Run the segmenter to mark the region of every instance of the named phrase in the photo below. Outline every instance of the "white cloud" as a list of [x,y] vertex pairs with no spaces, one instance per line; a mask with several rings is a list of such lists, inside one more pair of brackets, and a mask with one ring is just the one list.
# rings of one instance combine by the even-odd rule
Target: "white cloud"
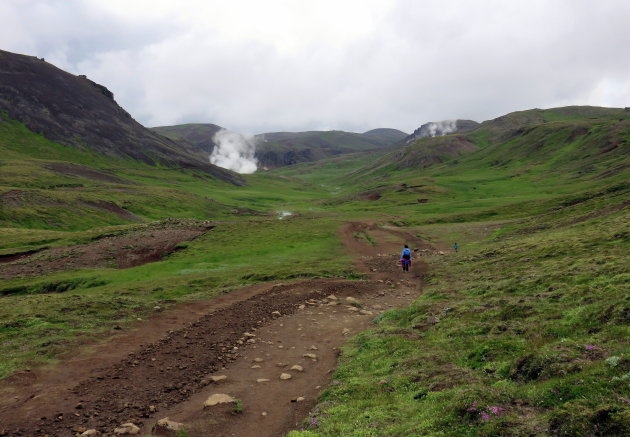
[[511,2],[501,1],[327,0],[225,1],[87,0],[6,0],[0,3],[4,25],[0,30],[3,49],[40,56],[74,73],[85,74],[114,91],[117,101],[144,125],[160,125],[187,122],[211,122],[242,132],[331,128],[361,131],[377,127],[396,127],[410,132],[426,121],[458,118],[487,119],[513,110],[571,104],[630,106],[630,59],[623,50],[630,45],[630,3],[620,0],[601,2],[574,0]]

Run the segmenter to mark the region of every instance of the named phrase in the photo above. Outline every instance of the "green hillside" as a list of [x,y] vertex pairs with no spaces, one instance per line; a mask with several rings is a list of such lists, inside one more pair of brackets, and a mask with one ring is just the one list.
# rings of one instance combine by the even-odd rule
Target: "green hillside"
[[[117,253],[108,254],[107,265],[9,277],[2,265],[0,328],[1,377],[35,364],[55,360],[80,340],[146,317],[177,302],[214,297],[247,284],[265,281],[326,277],[360,278],[338,238],[339,228],[348,221],[366,221],[411,232],[436,248],[421,257],[429,265],[421,295],[410,307],[386,312],[374,321],[374,328],[350,340],[329,385],[301,431],[293,431],[290,436],[621,436],[630,434],[630,304],[628,297],[630,278],[630,112],[609,108],[571,107],[517,112],[485,123],[470,133],[417,140],[402,150],[343,154],[243,177],[243,186],[219,180],[202,171],[157,166],[53,143],[11,120],[0,121],[0,233],[0,257],[44,249],[82,244],[137,232],[153,232],[171,223],[211,226],[211,231],[185,242],[156,262],[122,269],[115,263]],[[268,138],[271,145],[282,147],[281,136]],[[364,143],[348,142],[348,150],[358,151]],[[317,141],[339,136],[333,131]],[[453,242],[459,242],[460,252],[452,251]],[[54,256],[43,250],[40,260]]]

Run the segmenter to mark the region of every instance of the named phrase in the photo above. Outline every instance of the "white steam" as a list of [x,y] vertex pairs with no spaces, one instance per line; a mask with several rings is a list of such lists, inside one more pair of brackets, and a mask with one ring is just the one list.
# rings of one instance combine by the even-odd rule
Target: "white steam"
[[433,137],[447,135],[457,130],[457,120],[444,120],[446,121],[432,122],[428,123],[427,129],[429,137]]
[[215,146],[209,158],[212,164],[240,173],[252,173],[256,171],[258,167],[258,162],[255,156],[255,140],[253,136],[247,136],[226,130],[227,129],[221,129],[214,135],[213,139]]

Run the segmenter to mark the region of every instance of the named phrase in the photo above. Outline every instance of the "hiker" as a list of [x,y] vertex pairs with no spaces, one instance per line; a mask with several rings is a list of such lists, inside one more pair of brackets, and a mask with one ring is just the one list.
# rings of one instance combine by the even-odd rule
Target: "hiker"
[[409,267],[411,263],[412,255],[411,256],[411,251],[408,246],[409,245],[404,245],[404,249],[402,250],[401,257],[401,263],[402,267],[405,272],[409,271]]
[[454,251],[457,252],[458,252],[458,244],[456,241],[453,246]]

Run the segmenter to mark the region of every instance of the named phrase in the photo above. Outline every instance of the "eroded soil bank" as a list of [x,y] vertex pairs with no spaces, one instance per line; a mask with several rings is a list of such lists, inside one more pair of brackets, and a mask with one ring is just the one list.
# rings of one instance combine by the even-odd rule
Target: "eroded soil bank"
[[212,222],[193,220],[168,220],[161,222],[137,226],[130,229],[115,231],[97,237],[89,243],[27,252],[0,257],[0,277],[7,279],[33,277],[52,273],[85,268],[129,268],[160,260],[163,256],[176,250],[181,242],[189,241],[214,228]]

